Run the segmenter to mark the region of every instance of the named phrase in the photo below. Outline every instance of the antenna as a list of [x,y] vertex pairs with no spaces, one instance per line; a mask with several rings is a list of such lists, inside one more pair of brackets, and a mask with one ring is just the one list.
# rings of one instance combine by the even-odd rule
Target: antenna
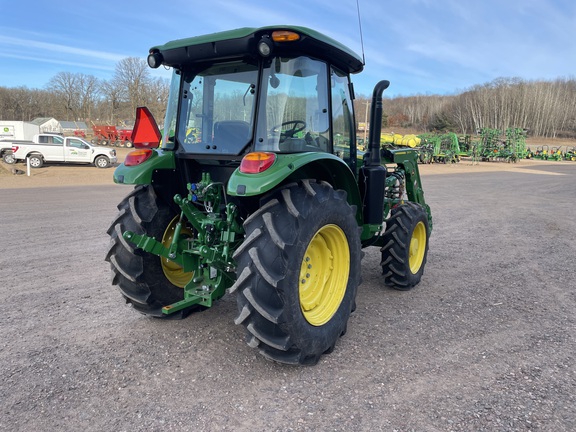
[[363,36],[361,20],[360,13],[359,0],[356,0],[357,8],[358,22],[360,34],[361,47],[362,53],[362,62],[365,67],[365,56],[364,49]]

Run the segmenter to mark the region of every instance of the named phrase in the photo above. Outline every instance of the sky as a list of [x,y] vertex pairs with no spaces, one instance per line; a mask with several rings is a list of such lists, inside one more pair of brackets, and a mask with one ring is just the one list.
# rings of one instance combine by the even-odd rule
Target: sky
[[[208,0],[120,1],[38,0],[24,1],[0,0],[0,7],[4,12],[0,28],[0,86],[43,89],[58,72],[83,73],[105,80],[111,79],[118,61],[128,57],[146,58],[149,48],[172,40],[242,27],[258,27],[279,24],[288,24],[310,27],[340,41],[365,58],[365,71],[353,76],[356,95],[371,96],[374,85],[383,78],[392,82],[385,96],[442,95],[456,94],[499,78],[520,78],[526,80],[550,80],[576,77],[576,0],[357,0],[339,0]],[[170,77],[169,72],[160,68],[150,73]]]

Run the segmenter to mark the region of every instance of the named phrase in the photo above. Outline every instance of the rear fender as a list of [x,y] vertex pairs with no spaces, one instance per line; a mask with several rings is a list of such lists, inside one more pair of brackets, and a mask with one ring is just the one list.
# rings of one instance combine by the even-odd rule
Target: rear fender
[[312,152],[308,153],[286,154],[277,154],[275,162],[270,168],[263,172],[255,174],[249,174],[243,173],[236,169],[228,181],[227,194],[238,197],[251,197],[263,195],[283,184],[303,179],[313,179],[326,181],[332,185],[334,189],[346,191],[348,204],[357,206],[357,219],[361,225],[362,217],[362,209],[360,196],[356,180],[354,175],[348,166],[340,157],[327,153],[321,153]]
[[159,170],[175,170],[175,156],[173,151],[164,151],[160,149],[153,149],[151,157],[138,165],[131,166],[127,166],[123,163],[118,166],[114,172],[114,182],[120,184],[132,184],[136,185],[141,184],[151,184],[155,172]]

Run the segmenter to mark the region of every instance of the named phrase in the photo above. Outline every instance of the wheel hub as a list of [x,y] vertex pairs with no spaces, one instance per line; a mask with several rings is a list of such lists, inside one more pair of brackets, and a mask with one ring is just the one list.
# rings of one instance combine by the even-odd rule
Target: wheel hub
[[350,253],[348,243],[344,233],[337,225],[325,225],[314,235],[307,248],[302,261],[299,278],[299,294],[301,309],[306,320],[315,327],[327,323],[337,311],[344,297],[348,280],[350,261]]
[[426,230],[425,226],[423,222],[419,222],[414,229],[410,242],[409,251],[409,264],[411,272],[415,274],[419,271],[421,266],[423,262],[426,246]]

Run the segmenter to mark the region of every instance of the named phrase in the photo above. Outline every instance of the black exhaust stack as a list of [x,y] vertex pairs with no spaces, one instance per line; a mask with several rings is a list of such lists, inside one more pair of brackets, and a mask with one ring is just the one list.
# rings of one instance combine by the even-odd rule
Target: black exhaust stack
[[360,191],[363,201],[363,219],[365,224],[371,224],[376,225],[381,224],[385,216],[383,213],[384,205],[384,198],[386,174],[386,168],[381,165],[380,146],[380,139],[382,123],[383,106],[382,99],[383,92],[388,88],[390,81],[384,80],[376,84],[373,93],[371,113],[370,112],[369,154],[359,172],[359,185]]
[[380,151],[380,139],[382,123],[383,107],[382,96],[384,91],[389,87],[390,83],[388,80],[383,80],[376,84],[373,92],[372,103],[372,107],[370,115],[369,148],[370,156],[370,160],[368,161],[368,165],[373,166],[378,166],[381,164]]

